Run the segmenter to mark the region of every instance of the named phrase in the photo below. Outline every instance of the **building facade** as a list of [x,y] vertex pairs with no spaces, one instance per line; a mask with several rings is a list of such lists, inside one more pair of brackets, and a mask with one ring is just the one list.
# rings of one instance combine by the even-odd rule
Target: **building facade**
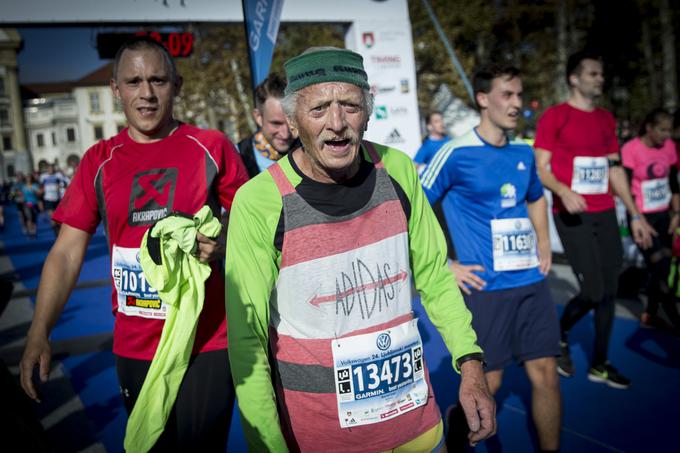
[[48,163],[53,163],[63,169],[70,163],[79,161],[83,151],[80,139],[78,108],[74,97],[69,93],[64,93],[58,96],[40,97],[26,100],[24,110],[26,129],[26,133],[34,164],[42,172]]
[[35,167],[41,170],[49,163],[54,163],[68,174],[75,167],[86,150],[98,141],[112,137],[125,127],[126,123],[122,110],[112,94],[109,84],[112,68],[111,62],[77,80],[68,82],[31,84],[23,86],[24,100],[24,114],[29,147]]
[[18,79],[17,53],[20,49],[22,41],[20,36],[15,29],[5,28],[0,28],[0,181],[3,182],[13,177],[18,172],[26,172],[32,168],[32,164],[26,144],[22,105]]
[[100,140],[112,137],[125,127],[126,123],[125,117],[119,104],[115,99],[109,85],[111,77],[113,64],[109,63],[73,83],[73,97],[76,103],[79,116],[79,126],[83,152]]

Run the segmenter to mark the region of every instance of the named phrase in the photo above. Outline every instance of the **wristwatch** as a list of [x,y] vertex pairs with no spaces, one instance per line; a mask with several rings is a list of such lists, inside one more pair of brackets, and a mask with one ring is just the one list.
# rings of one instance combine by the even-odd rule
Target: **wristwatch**
[[476,360],[481,362],[483,368],[486,367],[486,363],[484,360],[484,356],[482,352],[478,352],[467,354],[462,356],[456,360],[456,365],[460,371],[463,362],[464,363],[471,360]]

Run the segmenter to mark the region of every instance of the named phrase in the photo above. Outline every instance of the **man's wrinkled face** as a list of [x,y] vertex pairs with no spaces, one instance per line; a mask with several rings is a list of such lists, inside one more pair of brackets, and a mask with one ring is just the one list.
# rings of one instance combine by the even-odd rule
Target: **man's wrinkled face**
[[297,130],[304,149],[304,159],[310,166],[315,179],[328,182],[345,177],[352,177],[352,169],[357,167],[361,141],[368,121],[368,116],[363,91],[358,86],[343,82],[326,82],[308,86],[299,91],[293,124]]
[[261,107],[254,110],[253,115],[257,124],[260,128],[268,142],[280,153],[284,153],[288,151],[293,140],[288,124],[279,99],[270,96]]
[[181,83],[181,79],[172,80],[171,70],[160,52],[152,48],[143,48],[138,50],[125,50],[121,58],[115,78],[111,80],[111,87],[116,98],[120,101],[128,123],[130,136],[137,142],[153,141],[164,137],[172,127],[172,113],[174,97],[178,94]]
[[520,116],[522,105],[522,92],[523,90],[521,78],[517,77],[502,76],[493,79],[491,89],[489,93],[477,93],[478,102],[489,121],[495,126],[506,131],[512,130],[516,127]]
[[580,63],[581,69],[578,74],[571,74],[570,79],[573,89],[579,91],[582,96],[591,99],[601,96],[603,91],[604,81],[604,76],[602,63],[596,60],[589,59],[585,59]]

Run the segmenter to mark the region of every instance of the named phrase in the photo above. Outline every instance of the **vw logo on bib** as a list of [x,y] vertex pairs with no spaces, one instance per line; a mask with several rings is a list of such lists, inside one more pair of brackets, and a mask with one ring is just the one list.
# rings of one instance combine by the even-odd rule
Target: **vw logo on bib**
[[376,342],[376,346],[381,350],[387,350],[391,345],[391,339],[389,334],[387,333],[381,333],[377,338]]

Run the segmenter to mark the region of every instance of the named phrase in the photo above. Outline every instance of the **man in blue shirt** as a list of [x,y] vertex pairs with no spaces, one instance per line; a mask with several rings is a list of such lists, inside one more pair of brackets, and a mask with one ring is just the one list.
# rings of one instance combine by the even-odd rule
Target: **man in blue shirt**
[[[458,259],[451,267],[463,292],[466,303],[473,315],[473,325],[487,360],[486,377],[489,388],[493,394],[500,388],[504,367],[515,361],[524,365],[532,387],[532,412],[541,451],[557,451],[559,447],[561,400],[555,357],[560,353],[557,315],[545,277],[551,267],[551,250],[548,229],[547,204],[537,172],[532,149],[524,141],[511,139],[507,134],[514,129],[521,114],[522,100],[522,83],[517,69],[510,66],[489,65],[477,71],[474,78],[475,97],[481,118],[480,124],[470,132],[444,145],[434,156],[420,178],[430,204],[441,200]],[[464,438],[465,430],[457,430],[461,411],[454,410],[449,413],[449,452],[458,451],[458,438]]]
[[[440,111],[432,111],[426,115],[426,126],[428,134],[413,159],[417,167],[419,173],[421,173],[432,159],[438,150],[451,139],[446,133],[446,128],[444,124],[443,116]],[[442,208],[441,203],[436,203],[432,208],[445,234],[445,238],[447,243],[447,253],[450,259],[454,259],[454,254],[453,247]]]
[[431,111],[426,117],[426,126],[428,134],[415,156],[414,161],[420,169],[421,168],[429,163],[438,150],[447,142],[451,139],[447,136],[442,113],[438,111]]

